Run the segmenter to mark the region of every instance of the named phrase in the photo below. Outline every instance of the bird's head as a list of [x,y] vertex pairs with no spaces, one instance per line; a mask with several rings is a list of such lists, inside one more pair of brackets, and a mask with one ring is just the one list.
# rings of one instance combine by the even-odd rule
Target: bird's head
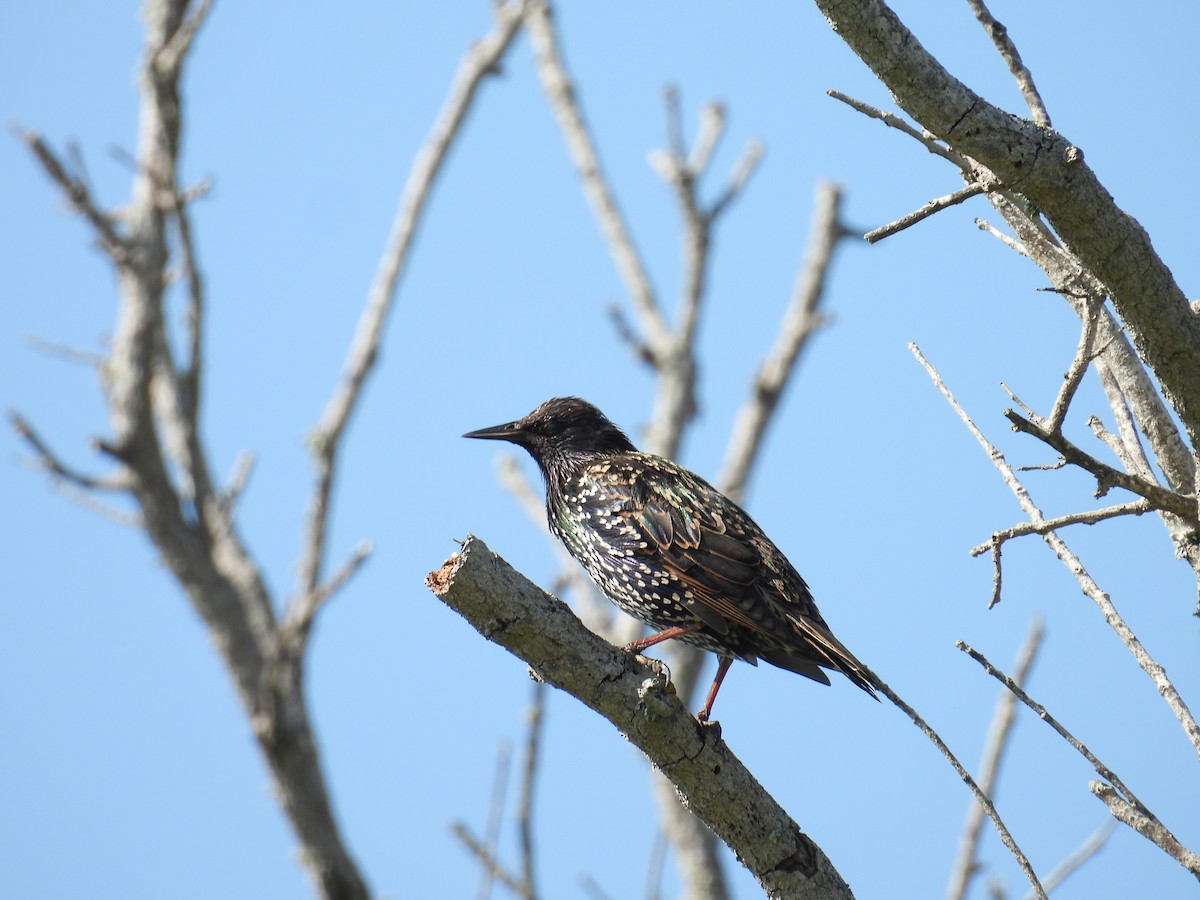
[[545,475],[570,468],[573,464],[606,454],[632,452],[636,449],[623,432],[590,403],[575,397],[550,399],[522,418],[505,424],[466,433],[463,437],[507,441],[524,447],[537,462]]

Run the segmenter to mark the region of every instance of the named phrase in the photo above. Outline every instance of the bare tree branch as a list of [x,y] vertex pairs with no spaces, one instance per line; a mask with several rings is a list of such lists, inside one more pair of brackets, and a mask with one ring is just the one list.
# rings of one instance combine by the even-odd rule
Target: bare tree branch
[[1051,531],[1074,524],[1094,524],[1112,518],[1125,515],[1139,516],[1153,508],[1149,501],[1143,499],[1098,509],[1063,515],[1037,523],[1029,522],[1019,523],[1007,529],[995,532],[989,540],[972,548],[969,552],[971,556],[978,556],[1014,538],[1033,534],[1044,535]]
[[1102,297],[1083,304],[1086,308],[1081,314],[1082,326],[1076,353],[1064,377],[1064,382],[1056,398],[1050,413],[1043,425],[1053,432],[1061,433],[1068,408],[1076,393],[1086,371],[1096,355],[1094,348],[1100,304]]
[[1195,515],[1195,504],[1191,499],[1178,494],[1143,478],[1120,471],[1096,459],[1079,448],[1060,433],[1056,434],[1010,409],[1003,414],[1013,424],[1013,429],[1036,437],[1057,451],[1068,463],[1084,469],[1096,477],[1098,483],[1097,496],[1102,496],[1110,487],[1119,487],[1145,498],[1154,508],[1170,512],[1182,518],[1189,518]]
[[665,344],[669,328],[658,303],[645,266],[604,176],[593,141],[575,96],[575,91],[562,59],[553,25],[550,4],[541,0],[530,0],[525,13],[525,26],[535,53],[539,78],[566,142],[568,151],[580,175],[585,195],[592,208],[647,339],[646,344],[653,350]]
[[521,852],[521,868],[526,897],[531,900],[537,897],[534,860],[535,856],[532,822],[533,816],[533,799],[540,753],[541,738],[543,730],[546,695],[544,684],[535,681],[533,685],[532,701],[528,709],[528,716],[524,760],[517,811],[517,815]]
[[1030,254],[1024,245],[1010,236],[1003,233],[986,221],[981,218],[976,218],[975,223],[977,227],[995,238],[1007,247],[1022,256],[1028,258]]
[[934,745],[940,754],[948,761],[955,772],[971,792],[980,806],[992,822],[1002,843],[1011,854],[1026,877],[1039,900],[1047,900],[1045,892],[1027,857],[1017,844],[999,815],[990,797],[980,787],[934,729],[919,714],[876,674],[867,669],[868,676],[876,688],[903,712]]
[[[636,334],[619,312],[614,314],[617,330],[639,359],[649,363],[657,375],[652,420],[644,442],[648,451],[677,458],[684,431],[696,412],[694,339],[705,289],[711,228],[717,218],[726,210],[749,179],[761,155],[761,145],[751,141],[734,167],[723,193],[706,209],[696,191],[724,131],[723,109],[712,103],[702,109],[699,131],[689,152],[684,142],[677,92],[669,88],[664,96],[668,150],[651,156],[652,165],[674,191],[684,222],[682,286],[673,329],[660,308],[652,283],[601,169],[598,156],[560,52],[549,2],[531,2],[525,25],[534,48],[539,76],[590,204],[630,298],[642,334]],[[715,898],[724,896],[723,877],[713,838],[682,809],[671,790],[661,780],[654,788],[663,830],[675,840],[676,861],[686,890]],[[685,645],[667,649],[676,688],[685,699],[693,695],[705,655]],[[623,615],[615,620],[618,627],[642,627]]]
[[[985,744],[978,780],[981,790],[989,797],[994,797],[996,783],[1013,724],[1016,699],[1012,692],[1003,689],[999,695]],[[966,895],[972,879],[979,873],[978,848],[984,817],[984,810],[976,801],[969,804],[947,893],[947,900],[962,900]],[[1019,651],[1014,669],[1013,682],[1019,685],[1025,681],[1036,657],[1044,633],[1040,616],[1032,622],[1026,638]],[[1045,890],[1049,893],[1050,885],[1043,883]]]
[[[1196,471],[1189,448],[1179,433],[1175,418],[1167,408],[1126,334],[1105,306],[1098,308],[1094,345],[1098,348],[1097,371],[1104,365],[1111,369],[1124,401],[1133,411],[1142,431],[1146,436],[1170,487],[1180,493],[1193,492]],[[1074,296],[1097,297],[1105,295],[1105,286],[1085,269],[1083,263],[1048,235],[1043,227],[1028,216],[1022,206],[996,194],[989,198],[1001,213],[1020,241],[1019,250],[1044,271],[1057,292],[1070,299]],[[1091,308],[1074,300],[1071,307],[1080,317]]]
[[495,857],[492,849],[473,835],[463,823],[456,822],[451,825],[452,833],[462,842],[465,847],[479,862],[483,866],[491,880],[498,881],[518,897],[524,897],[524,888],[519,877],[508,871]]
[[448,94],[430,132],[412,164],[386,246],[370,289],[344,366],[343,375],[309,440],[318,477],[310,503],[300,571],[299,597],[316,591],[324,560],[329,503],[336,471],[336,458],[342,434],[360,396],[362,387],[376,360],[378,348],[404,265],[429,192],[483,80],[496,70],[520,26],[527,7],[525,0],[513,0],[494,6],[496,21],[490,33],[471,45],[461,61]]
[[1116,821],[1110,819],[1095,832],[1077,849],[1056,866],[1043,880],[1047,892],[1051,892],[1063,882],[1066,878],[1099,852],[1105,845],[1108,839],[1116,828]]
[[535,587],[474,537],[469,537],[461,550],[427,578],[428,585],[441,600],[465,617],[480,633],[524,659],[541,679],[571,694],[608,719],[674,783],[686,805],[729,845],[772,898],[850,898],[851,892],[822,851],[777,804],[719,738],[719,728],[700,726],[680,701],[666,678],[587,630],[565,605]]
[[123,265],[127,260],[127,249],[124,238],[118,234],[114,218],[99,208],[80,169],[72,173],[36,132],[14,128],[15,134],[32,152],[48,175],[58,186],[71,204],[72,208],[87,219],[95,232],[101,246],[115,265]]
[[872,69],[906,113],[961,154],[986,166],[1008,189],[1020,192],[1038,208],[1064,243],[1103,284],[1122,319],[1128,325],[1140,354],[1153,370],[1188,431],[1193,447],[1200,443],[1200,363],[1194,354],[1178,353],[1179,346],[1200,346],[1200,321],[1139,223],[1119,208],[1083,159],[1082,151],[1056,132],[1017,117],[991,104],[953,77],[881,0],[815,0],[836,34]]
[[835,248],[846,232],[840,221],[841,190],[830,183],[822,182],[817,185],[812,222],[803,262],[797,274],[794,289],[774,344],[754,377],[751,393],[737,414],[718,484],[725,493],[736,501],[743,500],[751,470],[757,459],[766,430],[799,359],[811,336],[822,323],[819,310]]
[[1109,446],[1128,472],[1145,480],[1157,482],[1157,478],[1151,466],[1137,433],[1137,427],[1127,401],[1113,372],[1104,360],[1098,360],[1095,367],[1099,379],[1115,417],[1119,438]]
[[[1120,428],[1121,440],[1112,444],[1115,453],[1131,474],[1151,481],[1155,480],[1133,426],[1132,417],[1144,435],[1169,487],[1179,494],[1196,496],[1196,469],[1191,452],[1179,432],[1174,416],[1167,408],[1126,335],[1106,308],[1077,298],[1100,298],[1106,288],[1073,256],[1027,215],[1024,207],[1000,195],[990,195],[990,199],[1020,239],[1020,244],[991,231],[1042,268],[1058,292],[1070,300],[1073,310],[1082,318],[1095,314],[1095,368]],[[1194,516],[1184,517],[1159,510],[1179,556],[1189,562],[1200,586],[1200,548]],[[1030,419],[1039,420],[1030,410]]]
[[1200,880],[1200,856],[1181,845],[1172,833],[1163,826],[1159,821],[1120,796],[1113,786],[1093,779],[1088,785],[1093,794],[1105,803],[1114,817],[1130,827],[1164,851]]
[[1161,822],[1133,793],[1120,778],[1069,732],[1040,704],[1035,701],[1011,678],[996,668],[980,653],[959,640],[955,645],[980,664],[986,673],[994,677],[1060,735],[1063,739],[1086,759],[1107,783],[1091,781],[1088,789],[1107,804],[1114,817],[1128,825],[1161,848],[1200,879],[1200,857],[1182,847],[1171,833]]
[[120,472],[104,477],[85,475],[61,459],[22,416],[15,412],[9,411],[10,425],[19,437],[25,440],[36,455],[37,463],[56,478],[60,478],[83,490],[94,491],[127,491],[131,486],[132,482],[126,473]]
[[[1067,546],[1054,530],[1041,535],[1047,545],[1074,576],[1084,594],[1098,607],[1107,623],[1152,682],[1160,695],[1176,717],[1195,752],[1200,756],[1200,727],[1162,667],[1147,651],[1120,615],[1108,595],[1097,585],[1079,559]],[[926,360],[915,344],[909,343],[910,350],[943,396],[989,457],[1017,499],[1022,509],[1034,524],[1043,525],[1045,518],[1003,456],[981,433],[963,410],[931,364]]]
[[671,458],[678,457],[685,429],[696,413],[696,365],[694,343],[707,288],[712,228],[746,184],[762,155],[761,143],[751,140],[732,171],[726,189],[716,201],[706,206],[699,196],[699,185],[707,170],[693,167],[695,163],[712,161],[712,150],[724,131],[724,116],[719,106],[710,103],[701,111],[701,126],[689,153],[683,140],[677,92],[669,88],[664,95],[668,150],[650,154],[652,167],[673,191],[683,224],[681,289],[676,311],[675,325],[663,342],[656,344],[649,334],[646,341],[656,362],[657,381],[653,415],[646,438],[647,450]]
[[888,224],[868,232],[864,236],[864,240],[872,244],[908,228],[942,210],[961,203],[970,198],[996,190],[999,185],[982,183],[972,183],[947,195],[931,200],[920,208]]
[[[508,780],[511,757],[511,746],[506,742],[502,742],[498,749],[492,790],[484,836],[480,844],[486,853],[475,855],[491,860],[495,860],[505,808],[505,797]],[[476,900],[489,900],[492,884],[496,877],[496,871],[494,865],[481,865],[480,882],[476,891]],[[466,845],[473,853],[473,839],[464,823],[459,822],[452,825],[452,830]]]
[[947,147],[933,134],[915,128],[902,118],[890,112],[884,111],[849,96],[838,90],[827,90],[827,95],[844,103],[862,114],[875,119],[887,126],[897,130],[919,142],[931,153],[947,160],[964,171],[969,170],[969,165],[961,155]]
[[1051,123],[1049,115],[1033,81],[1032,75],[1023,62],[1004,25],[995,20],[982,0],[967,0],[969,6],[993,42],[1012,73],[1029,108],[1034,122],[1049,129]]
[[[120,305],[104,382],[113,436],[95,444],[123,466],[112,486],[79,476],[79,487],[128,489],[141,511],[141,524],[202,617],[233,678],[271,772],[276,793],[301,843],[301,856],[321,897],[353,900],[368,896],[366,885],[341,840],[329,801],[303,695],[301,665],[305,640],[318,607],[366,560],[367,547],[357,548],[346,565],[322,584],[325,522],[338,442],[375,355],[384,319],[424,197],[480,79],[490,71],[520,25],[522,4],[501,5],[493,33],[469,53],[429,143],[415,164],[392,238],[349,356],[345,378],[326,409],[315,439],[318,473],[301,580],[303,585],[281,623],[277,621],[262,575],[237,534],[233,520],[233,503],[247,467],[226,492],[214,491],[199,434],[204,285],[197,262],[187,203],[201,192],[180,190],[177,172],[183,116],[179,85],[186,56],[209,9],[208,2],[153,0],[147,5],[144,56],[139,74],[140,118],[131,197],[119,221],[99,209],[79,165],[68,170],[35,134],[22,134],[27,146],[92,227],[115,267]],[[173,250],[178,256],[186,290],[184,363],[175,363],[164,319],[164,294],[173,277],[169,267]],[[59,476],[79,475],[60,465]]]

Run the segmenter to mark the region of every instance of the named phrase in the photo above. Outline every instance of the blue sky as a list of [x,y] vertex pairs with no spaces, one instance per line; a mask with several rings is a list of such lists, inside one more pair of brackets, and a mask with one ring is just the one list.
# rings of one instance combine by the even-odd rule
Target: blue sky
[[[436,188],[402,283],[378,367],[347,436],[333,521],[331,560],[369,538],[375,556],[319,618],[306,674],[314,721],[341,827],[377,896],[469,896],[479,873],[448,829],[456,818],[483,830],[498,745],[521,742],[530,686],[524,664],[483,640],[424,589],[423,578],[471,531],[536,581],[553,580],[555,556],[492,474],[496,448],[459,439],[461,432],[516,417],[551,395],[582,394],[636,436],[650,409],[650,379],[612,332],[604,307],[625,299],[519,38],[498,78],[488,81]],[[1010,493],[904,347],[916,340],[984,432],[1016,465],[1051,462],[1045,450],[1007,428],[1002,380],[1034,407],[1047,409],[1077,343],[1075,319],[1034,267],[973,227],[972,217],[999,218],[977,199],[875,246],[842,245],[826,296],[833,323],[812,345],[771,432],[746,505],[806,577],[836,634],[923,713],[970,766],[977,761],[996,696],[995,684],[952,645],[960,637],[1008,667],[1032,617],[1045,617],[1047,637],[1029,689],[1144,799],[1187,847],[1200,848],[1197,761],[1165,706],[1063,568],[1034,540],[1008,545],[1003,604],[988,612],[991,566],[966,550],[1021,517]],[[239,453],[255,455],[239,525],[277,598],[291,592],[311,476],[303,444],[335,382],[406,175],[466,46],[489,28],[488,3],[467,4],[217,5],[197,42],[186,80],[185,178],[215,180],[194,216],[209,305],[204,427],[215,471],[230,472]],[[1,529],[9,563],[0,630],[0,895],[8,897],[304,897],[311,893],[243,715],[204,631],[144,537],[52,492],[10,430],[0,432]],[[887,108],[888,95],[808,4],[609,3],[564,6],[558,17],[567,60],[626,216],[669,307],[679,286],[677,213],[645,157],[664,142],[661,87],[678,85],[689,132],[701,102],[722,99],[729,124],[714,170],[722,177],[749,138],[766,142],[764,164],[717,231],[701,348],[701,415],[684,443],[682,462],[715,477],[732,420],[785,305],[804,244],[814,182],[829,178],[845,187],[847,222],[865,232],[960,186],[957,175],[916,145],[824,96],[831,87]],[[936,895],[944,889],[968,795],[898,711],[868,702],[844,679],[825,689],[783,671],[734,667],[716,708],[729,744],[830,856],[860,897]],[[1187,154],[1197,142],[1193,48],[1200,8],[1065,2],[993,5],[1033,71],[1056,127],[1076,143],[1120,205],[1140,220],[1190,296],[1198,279]],[[101,353],[115,310],[111,271],[15,138],[0,137],[0,401],[27,416],[67,460],[93,471],[105,466],[87,445],[107,424],[95,373],[35,348],[31,338]],[[136,120],[137,3],[43,3],[0,6],[0,119],[80,146],[99,199],[114,207],[126,199]],[[654,831],[644,765],[621,737],[568,697],[551,695],[535,823],[544,896],[582,896],[585,875],[612,897],[640,896]],[[1144,517],[1064,534],[1186,698],[1200,696],[1194,582],[1155,519]],[[1108,818],[1087,790],[1090,768],[1027,714],[1020,718],[996,801],[1036,868],[1045,873]],[[1022,113],[1016,88],[965,4],[904,2],[894,8],[954,73],[992,101]],[[1185,896],[1194,880],[1125,828],[1056,897]],[[1048,515],[1093,505],[1088,478],[1031,472],[1026,484]],[[1016,897],[1023,878],[989,831],[983,857]],[[1084,444],[1087,414],[1106,410],[1089,376],[1068,428]],[[758,896],[753,880],[729,859],[737,897]],[[501,847],[515,860],[513,827]]]

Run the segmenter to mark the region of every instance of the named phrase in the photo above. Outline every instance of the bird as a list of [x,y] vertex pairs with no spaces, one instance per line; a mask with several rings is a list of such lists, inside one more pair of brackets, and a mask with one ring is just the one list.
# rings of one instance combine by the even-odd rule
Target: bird
[[654,630],[623,648],[635,654],[672,637],[718,655],[718,668],[697,720],[708,723],[717,693],[735,658],[756,665],[759,659],[829,686],[824,669],[839,672],[877,701],[875,677],[832,633],[817,607],[807,584],[782,552],[741,507],[696,474],[664,457],[638,451],[630,439],[595,406],[579,397],[555,397],[515,421],[466,433],[465,438],[506,441],[522,447],[534,458],[544,480],[549,528],[615,605]]

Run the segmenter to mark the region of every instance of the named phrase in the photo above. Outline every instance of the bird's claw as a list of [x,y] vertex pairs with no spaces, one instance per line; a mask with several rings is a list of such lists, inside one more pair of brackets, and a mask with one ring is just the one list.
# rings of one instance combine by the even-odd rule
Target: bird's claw
[[651,670],[656,677],[665,677],[669,682],[671,679],[671,672],[669,666],[662,660],[654,658],[643,656],[635,650],[625,647],[625,650],[633,655],[637,661]]
[[718,720],[711,720],[705,711],[701,710],[696,716],[696,721],[700,728],[701,732],[706,738],[710,736],[720,741],[722,735],[722,726]]

